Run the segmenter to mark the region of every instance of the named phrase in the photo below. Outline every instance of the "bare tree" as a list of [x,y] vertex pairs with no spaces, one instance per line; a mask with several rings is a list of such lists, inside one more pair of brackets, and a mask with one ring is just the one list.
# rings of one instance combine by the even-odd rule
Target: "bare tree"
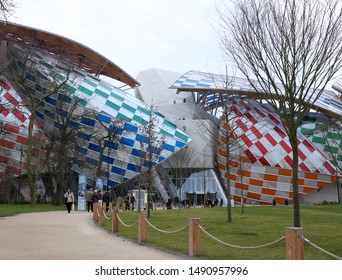
[[149,119],[145,126],[143,127],[142,132],[143,135],[146,136],[146,141],[141,141],[141,148],[144,161],[143,162],[143,168],[141,172],[146,175],[147,183],[147,217],[150,218],[150,211],[152,207],[152,198],[153,180],[154,182],[153,175],[154,167],[158,160],[165,140],[163,136],[156,132],[156,128],[158,124],[158,118],[154,111],[153,105],[151,104],[149,114]]
[[[35,54],[34,50],[24,44],[20,44],[8,43],[8,55],[11,67],[9,73],[4,73],[7,77],[7,78],[20,93],[25,105],[30,111],[28,127],[28,141],[27,148],[26,167],[31,196],[31,206],[36,207],[36,186],[37,172],[43,171],[36,167],[34,152],[34,143],[35,139],[34,124],[36,121],[36,115],[39,111],[42,104],[50,97],[56,94],[65,87],[66,83],[71,79],[70,75],[73,70],[67,67],[65,71],[59,70],[61,73],[53,67],[44,67],[39,64],[38,58]],[[35,87],[39,80],[39,88]],[[49,78],[43,77],[44,75]]]
[[18,7],[18,5],[16,1],[14,0],[0,0],[0,19],[4,19],[6,20],[15,13],[15,12]]
[[294,226],[300,227],[300,210],[298,189],[298,160],[297,131],[300,123],[324,90],[328,83],[342,66],[342,12],[340,0],[308,0],[304,1],[288,0],[236,0],[217,7],[219,29],[218,34],[222,50],[233,60],[239,70],[247,79],[254,90],[271,105],[281,120],[291,143],[293,159],[292,165],[293,173],[293,186]]

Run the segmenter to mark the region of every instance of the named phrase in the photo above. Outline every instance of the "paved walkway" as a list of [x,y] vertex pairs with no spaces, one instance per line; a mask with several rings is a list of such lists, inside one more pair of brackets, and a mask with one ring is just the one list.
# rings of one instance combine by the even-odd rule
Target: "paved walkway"
[[136,243],[109,233],[94,224],[91,213],[80,211],[74,211],[69,214],[65,211],[55,211],[53,212],[31,213],[18,215],[11,217],[0,218],[0,260],[20,260],[24,259],[31,260],[112,260],[167,260],[190,259],[188,256],[166,252],[149,246]]

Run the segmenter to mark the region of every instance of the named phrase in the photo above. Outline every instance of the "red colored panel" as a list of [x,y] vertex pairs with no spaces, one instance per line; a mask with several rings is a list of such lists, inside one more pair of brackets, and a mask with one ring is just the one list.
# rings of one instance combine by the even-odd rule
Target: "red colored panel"
[[28,138],[26,137],[18,136],[16,140],[16,142],[22,144],[27,145],[28,143]]
[[6,90],[7,91],[11,89],[11,88],[6,82],[1,79],[0,80],[0,86]]
[[271,114],[269,114],[268,117],[277,125],[281,124],[280,123],[280,121]]
[[257,160],[255,156],[254,156],[250,150],[246,150],[245,153],[246,155],[249,159],[251,163],[255,163]]
[[263,136],[260,132],[260,130],[259,132],[255,126],[252,126],[250,130],[256,135],[257,139],[259,139],[263,137]]
[[279,143],[287,153],[291,153],[292,152],[292,148],[283,140]]
[[268,152],[268,151],[260,141],[257,141],[255,144],[256,147],[260,150],[263,155],[267,154]]
[[0,155],[0,163],[7,164],[9,160],[9,158],[4,156]]
[[292,158],[289,156],[287,156],[283,159],[291,166],[292,166],[293,162]]
[[277,132],[280,137],[284,139],[285,137],[286,139],[286,135],[277,125],[275,128],[274,126],[274,131]]
[[270,164],[264,156],[263,156],[259,158],[259,161],[262,165],[267,166],[272,166]]
[[16,107],[19,103],[12,95],[7,92],[4,94],[4,96],[6,99],[7,100]]
[[12,112],[23,124],[26,120],[27,119],[24,114],[23,114],[17,109],[13,109]]
[[304,161],[308,158],[307,157],[299,148],[298,151],[298,157],[302,160]]
[[265,137],[271,144],[273,146],[277,145],[277,141],[268,133],[267,134],[266,132]]
[[15,125],[8,124],[7,123],[4,127],[5,130],[12,133],[17,134],[19,133],[19,127],[13,126]]
[[330,173],[330,174],[334,175],[332,174],[336,174],[336,172],[335,167],[334,169],[330,163],[326,161],[323,165]]
[[303,161],[302,163],[301,163],[298,165],[301,170],[303,171],[310,172],[310,170]]
[[15,143],[4,139],[0,139],[0,146],[10,149],[13,149],[15,144]]

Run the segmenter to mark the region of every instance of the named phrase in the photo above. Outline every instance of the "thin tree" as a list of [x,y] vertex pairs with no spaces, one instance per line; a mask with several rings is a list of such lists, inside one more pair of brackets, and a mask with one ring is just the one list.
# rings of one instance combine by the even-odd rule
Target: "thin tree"
[[[12,70],[6,73],[7,78],[13,84],[16,89],[20,90],[21,96],[30,112],[28,127],[28,141],[27,148],[26,167],[31,197],[31,206],[36,207],[36,171],[41,171],[34,164],[34,145],[33,147],[35,131],[34,130],[34,124],[36,121],[36,113],[39,112],[41,106],[47,98],[56,94],[65,87],[66,83],[70,80],[70,75],[73,70],[67,67],[65,73],[57,73],[57,71],[46,67],[45,70],[50,79],[42,78],[42,74],[38,68],[36,68],[39,63],[36,59],[33,49],[23,44],[16,44],[8,43],[8,48],[10,44],[9,58]],[[40,88],[38,91],[31,80],[40,81]]]
[[14,0],[0,0],[0,19],[4,19],[6,20],[14,14],[18,7],[18,5],[16,1]]
[[272,106],[282,122],[292,147],[294,226],[301,227],[298,184],[298,158],[297,131],[301,122],[321,95],[328,83],[335,75],[342,65],[342,12],[340,0],[308,0],[304,1],[288,0],[236,0],[217,7],[218,22],[219,26],[218,36],[221,48],[236,65],[238,69],[247,79],[255,91]]

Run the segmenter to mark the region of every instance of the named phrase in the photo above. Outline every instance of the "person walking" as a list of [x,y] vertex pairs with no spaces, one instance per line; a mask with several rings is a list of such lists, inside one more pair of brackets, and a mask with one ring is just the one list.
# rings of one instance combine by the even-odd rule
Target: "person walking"
[[131,210],[134,210],[135,202],[135,198],[132,192],[130,195],[130,198]]
[[104,193],[103,198],[103,203],[105,203],[106,208],[106,212],[108,212],[110,203],[111,198],[110,200],[110,194],[108,190]]
[[68,213],[70,213],[72,208],[72,206],[74,203],[74,195],[70,188],[69,187],[67,191],[64,195],[64,196],[66,199],[66,205]]
[[90,209],[92,213],[93,211],[93,203],[92,199],[93,193],[93,189],[91,188],[87,191],[86,195],[87,211],[90,212]]

